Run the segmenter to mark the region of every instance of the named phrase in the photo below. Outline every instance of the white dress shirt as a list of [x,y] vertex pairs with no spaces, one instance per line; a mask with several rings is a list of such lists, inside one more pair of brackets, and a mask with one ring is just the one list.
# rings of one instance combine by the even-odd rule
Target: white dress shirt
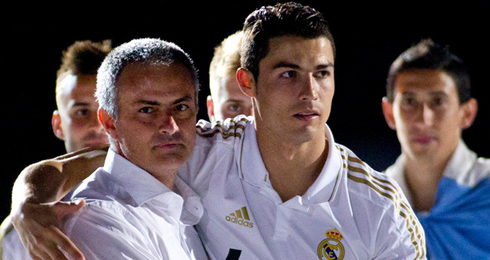
[[23,246],[18,233],[13,226],[10,220],[10,215],[4,221],[0,229],[0,235],[1,247],[0,251],[3,255],[0,255],[0,260],[7,260],[11,259],[16,260],[32,260],[27,252]]
[[109,150],[104,167],[97,170],[90,176],[76,189],[72,198],[74,200],[81,198],[86,199],[86,206],[79,212],[72,215],[64,222],[62,229],[88,259],[208,259],[193,225],[197,224],[203,213],[203,208],[199,198],[184,182],[177,177],[175,187],[176,192],[172,191],[147,172],[133,164],[114,152]]

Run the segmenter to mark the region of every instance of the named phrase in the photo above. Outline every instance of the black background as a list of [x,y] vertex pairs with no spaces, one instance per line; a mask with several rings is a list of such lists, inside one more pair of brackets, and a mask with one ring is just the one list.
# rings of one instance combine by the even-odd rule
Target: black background
[[[50,122],[52,112],[55,108],[55,88],[56,72],[60,65],[61,52],[77,40],[94,40],[113,39],[113,47],[135,38],[154,37],[174,42],[190,54],[200,72],[201,85],[199,118],[207,119],[205,101],[208,94],[208,70],[214,47],[229,35],[240,29],[245,18],[250,12],[263,5],[273,4],[277,1],[229,1],[225,2],[189,1],[141,1],[66,1],[62,3],[54,1],[38,1],[34,3],[19,1],[12,3],[5,1],[0,4],[0,69],[2,136],[0,203],[0,218],[6,217],[10,209],[10,197],[12,184],[20,171],[29,164],[64,153],[64,144],[52,134]],[[490,152],[487,128],[490,110],[486,76],[488,72],[490,56],[488,52],[489,10],[488,1],[390,1],[386,3],[371,1],[356,2],[344,1],[300,1],[314,7],[323,13],[329,22],[337,47],[337,58],[335,66],[336,88],[329,124],[337,142],[346,145],[377,170],[383,170],[395,160],[401,151],[395,133],[387,127],[381,112],[381,99],[384,94],[385,78],[391,62],[403,51],[423,38],[431,37],[437,42],[450,45],[455,53],[467,63],[471,70],[474,96],[479,100],[480,109],[474,125],[464,132],[464,138],[469,147],[481,156],[490,157]]]

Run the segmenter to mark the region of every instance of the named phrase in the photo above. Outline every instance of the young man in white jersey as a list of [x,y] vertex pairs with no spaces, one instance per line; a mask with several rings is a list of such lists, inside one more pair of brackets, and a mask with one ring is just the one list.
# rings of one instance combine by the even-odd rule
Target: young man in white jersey
[[[326,122],[329,116],[334,87],[334,43],[323,16],[314,9],[293,3],[264,7],[252,13],[245,22],[242,46],[242,67],[236,75],[243,91],[253,99],[255,119],[238,117],[222,125],[213,126],[203,121],[198,123],[196,146],[192,156],[179,170],[179,176],[197,192],[202,199],[205,210],[197,229],[211,259],[385,259],[425,259],[425,236],[422,228],[397,184],[388,177],[374,171],[343,146],[336,144]],[[21,198],[13,210],[32,207]],[[26,189],[19,184],[17,193]]]
[[470,75],[464,62],[449,51],[449,47],[437,44],[430,40],[424,40],[405,51],[393,62],[389,72],[387,84],[387,95],[383,100],[383,111],[388,125],[396,131],[403,152],[395,163],[387,169],[386,173],[398,182],[416,213],[427,235],[428,259],[490,259],[490,159],[480,158],[466,146],[462,139],[462,131],[472,125],[477,112],[477,100],[471,97]]

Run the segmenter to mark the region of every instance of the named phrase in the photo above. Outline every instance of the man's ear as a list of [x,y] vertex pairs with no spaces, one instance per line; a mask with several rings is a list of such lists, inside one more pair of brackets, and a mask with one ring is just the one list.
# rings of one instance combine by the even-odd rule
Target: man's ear
[[461,105],[463,110],[463,119],[461,123],[461,127],[462,129],[466,129],[470,127],[473,123],[477,114],[478,108],[478,103],[476,99],[472,98],[465,103]]
[[99,121],[102,125],[106,132],[110,135],[112,139],[117,140],[117,133],[115,123],[116,122],[114,118],[108,114],[105,110],[101,109],[99,109],[98,112],[98,119]]
[[61,124],[61,118],[58,110],[55,110],[53,113],[51,122],[54,135],[61,140],[64,140],[64,135],[63,130]]
[[396,130],[396,126],[394,118],[393,109],[393,104],[389,101],[387,97],[383,97],[382,102],[382,109],[386,122],[388,125],[392,130]]
[[215,113],[214,112],[214,103],[212,98],[210,94],[207,98],[207,109],[208,117],[210,121],[211,122],[215,121],[214,118]]
[[255,96],[256,84],[253,74],[248,70],[244,68],[239,68],[237,71],[237,80],[239,84],[241,91],[246,95],[252,98],[256,97]]

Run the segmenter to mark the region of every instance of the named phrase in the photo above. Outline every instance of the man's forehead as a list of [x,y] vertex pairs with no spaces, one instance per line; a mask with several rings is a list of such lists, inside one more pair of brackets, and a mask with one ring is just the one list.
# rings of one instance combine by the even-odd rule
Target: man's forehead
[[436,93],[444,92],[448,93],[452,92],[456,93],[456,86],[454,80],[446,73],[442,71],[434,70],[413,70],[411,71],[404,72],[397,76],[395,83],[395,85],[397,92],[401,92]]
[[190,97],[193,101],[195,98],[195,89],[192,81],[181,74],[179,70],[173,70],[167,66],[165,66],[171,70],[167,71],[166,69],[160,70],[156,68],[144,71],[139,71],[142,73],[130,73],[125,77],[120,79],[118,84],[119,88],[120,98],[126,100],[132,100],[131,103],[139,101],[152,102],[162,104],[172,103],[184,97]]
[[317,66],[321,64],[327,64],[333,66],[334,60],[333,50],[329,40],[325,37],[320,37],[311,39],[295,36],[281,36],[270,39],[269,44],[269,51],[267,55],[264,59],[269,59],[271,63],[276,63],[280,62],[298,65],[297,63],[314,61],[316,63],[311,65]]
[[57,87],[57,92],[56,94],[58,102],[61,102],[65,100],[76,100],[73,102],[95,102],[96,99],[94,95],[96,88],[96,75],[83,75],[79,76],[70,74],[68,74],[60,81]]

